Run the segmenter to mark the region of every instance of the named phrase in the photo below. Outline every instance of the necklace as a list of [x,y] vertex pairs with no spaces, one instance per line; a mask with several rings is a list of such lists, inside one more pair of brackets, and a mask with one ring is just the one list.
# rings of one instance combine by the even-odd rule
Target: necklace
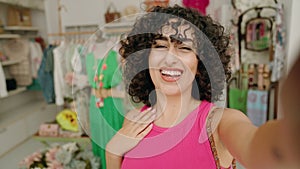
[[[101,93],[101,89],[103,89],[104,72],[107,68],[106,59],[108,57],[106,57],[101,61],[103,62],[99,61],[101,62],[97,65],[102,67],[99,69],[101,70],[99,70],[97,66],[94,78],[94,82],[96,83],[96,92],[98,92],[99,93],[96,98],[96,103],[95,103],[97,108],[103,107],[104,105],[104,97],[102,97]],[[99,72],[98,74],[98,69],[99,71]],[[102,62],[102,66],[101,64]]]

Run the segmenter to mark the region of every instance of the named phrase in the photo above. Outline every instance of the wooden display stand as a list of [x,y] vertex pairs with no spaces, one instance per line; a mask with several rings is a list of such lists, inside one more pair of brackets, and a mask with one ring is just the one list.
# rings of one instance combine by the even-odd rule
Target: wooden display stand
[[59,143],[74,142],[78,143],[81,147],[86,148],[91,146],[91,141],[89,137],[88,136],[74,137],[59,137],[41,136],[40,137],[38,133],[35,133],[33,136],[34,139],[39,141],[44,144],[48,146],[49,145],[52,143]]

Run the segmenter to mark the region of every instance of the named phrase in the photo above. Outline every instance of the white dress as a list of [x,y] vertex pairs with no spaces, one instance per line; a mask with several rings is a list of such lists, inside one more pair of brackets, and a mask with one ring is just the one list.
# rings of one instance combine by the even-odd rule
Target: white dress
[[1,63],[0,65],[0,97],[6,97],[8,94],[6,86],[6,81],[3,69]]

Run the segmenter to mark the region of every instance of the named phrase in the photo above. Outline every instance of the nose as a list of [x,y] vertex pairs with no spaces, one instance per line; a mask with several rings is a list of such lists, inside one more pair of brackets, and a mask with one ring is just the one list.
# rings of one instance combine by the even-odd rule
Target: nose
[[178,62],[177,53],[174,47],[172,45],[169,50],[165,57],[165,62],[167,66],[170,66]]

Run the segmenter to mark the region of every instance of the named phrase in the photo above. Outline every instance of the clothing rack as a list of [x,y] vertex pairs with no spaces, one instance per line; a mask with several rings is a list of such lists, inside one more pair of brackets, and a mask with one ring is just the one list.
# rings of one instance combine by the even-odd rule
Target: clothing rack
[[81,35],[90,35],[96,32],[92,31],[84,31],[82,32],[78,31],[80,32],[74,31],[76,32],[65,32],[61,33],[63,32],[55,33],[51,33],[47,35],[50,36],[66,36]]
[[62,21],[61,12],[63,8],[66,12],[67,10],[67,8],[63,5],[61,4],[61,0],[57,0],[57,2],[58,8],[57,6],[58,14],[58,32],[52,33],[47,33],[48,37],[50,37],[55,38],[50,40],[54,40],[54,44],[55,42],[57,37],[69,37],[76,36],[77,39],[79,37],[77,36],[83,35],[87,36],[91,35],[95,33],[95,31],[73,31],[63,32]]

